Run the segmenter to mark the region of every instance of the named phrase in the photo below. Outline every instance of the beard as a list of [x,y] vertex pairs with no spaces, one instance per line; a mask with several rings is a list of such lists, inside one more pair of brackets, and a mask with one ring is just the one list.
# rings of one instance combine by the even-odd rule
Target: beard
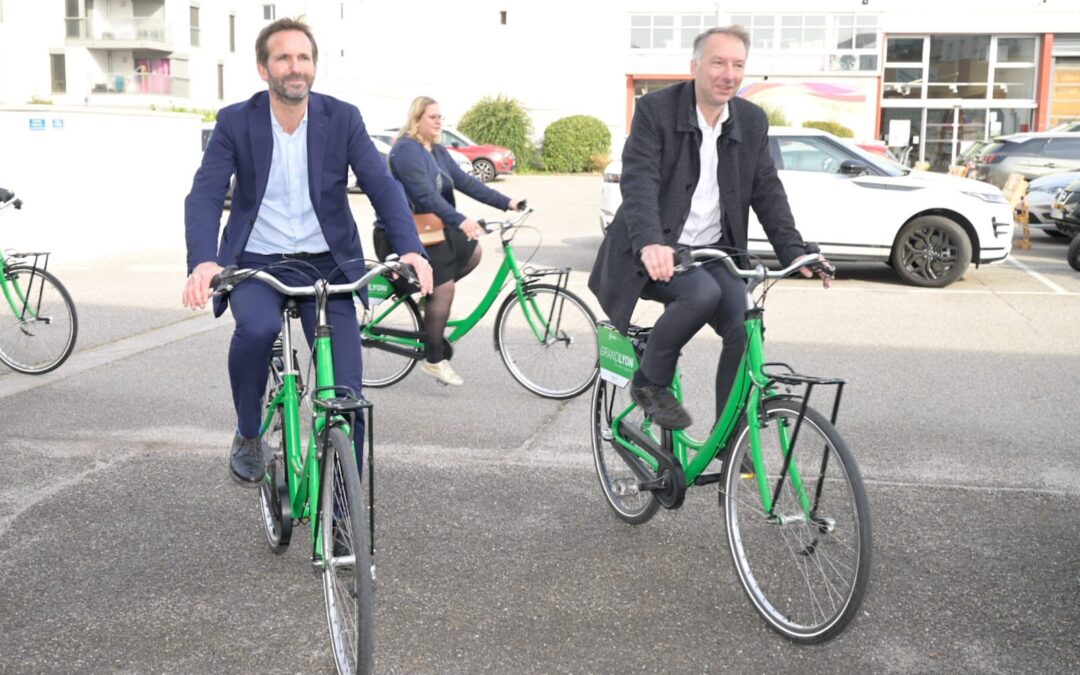
[[[269,82],[270,88],[282,102],[297,104],[303,102],[307,97],[310,91],[313,81],[313,76],[299,75],[292,75],[281,78],[270,78]],[[288,85],[295,82],[302,82],[304,85],[301,89],[291,88]]]

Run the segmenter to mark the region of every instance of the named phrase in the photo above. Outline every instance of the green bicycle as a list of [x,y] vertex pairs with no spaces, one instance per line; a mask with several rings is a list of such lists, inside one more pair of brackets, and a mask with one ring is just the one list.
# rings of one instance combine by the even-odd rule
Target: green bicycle
[[[266,476],[260,486],[260,514],[267,542],[275,553],[283,553],[290,544],[294,524],[314,521],[311,562],[322,577],[329,632],[338,673],[371,673],[374,651],[373,602],[374,508],[373,405],[346,387],[335,385],[331,335],[326,308],[330,294],[355,292],[380,273],[391,272],[414,278],[410,267],[395,259],[373,264],[361,279],[349,284],[330,284],[322,278],[305,287],[289,287],[265,271],[226,268],[211,282],[216,293],[228,293],[239,283],[252,278],[267,284],[288,298],[281,314],[282,329],[272,352],[261,435],[271,449]],[[303,383],[291,334],[291,319],[299,316],[294,298],[315,296],[316,335],[312,351],[315,365],[315,387],[309,391]],[[367,447],[367,504],[354,448],[352,429],[357,415],[366,415]],[[307,453],[301,447],[300,400],[310,406],[311,416]]]
[[[78,320],[74,304],[67,290],[47,268],[50,253],[44,252],[6,252],[0,258],[0,290],[4,301],[0,311],[0,362],[19,372],[34,375],[48,373],[63,364],[73,351],[78,331]],[[22,200],[15,198],[14,193],[0,187],[0,212],[9,208],[22,209]]]
[[[747,346],[732,391],[708,438],[697,441],[684,431],[658,428],[630,399],[628,387],[651,329],[632,327],[624,336],[606,322],[598,325],[601,373],[592,393],[591,440],[596,472],[606,499],[620,519],[632,524],[645,523],[662,506],[672,510],[681,506],[688,487],[719,483],[719,499],[733,564],[742,587],[755,609],[770,627],[792,641],[808,644],[824,642],[838,635],[856,615],[866,593],[871,569],[872,535],[868,501],[855,459],[834,426],[845,381],[797,374],[788,364],[765,362],[763,340],[764,293],[755,301],[752,291],[768,279],[784,278],[803,266],[826,265],[817,253],[805,255],[783,270],[769,273],[761,263],[749,271],[739,269],[726,252],[705,248],[692,253],[694,261],[720,261],[747,282]],[[814,388],[836,387],[830,419],[807,405]],[[683,399],[679,374],[671,385],[674,396]],[[708,466],[719,456],[723,469],[707,474]]]
[[[507,295],[497,312],[494,331],[494,345],[511,376],[527,389],[540,396],[553,399],[569,399],[584,393],[594,382],[598,372],[595,316],[582,299],[568,289],[569,268],[532,269],[519,264],[511,243],[525,220],[533,211],[530,207],[516,218],[503,221],[477,221],[489,232],[497,230],[501,239],[503,260],[483,298],[466,318],[448,321],[449,334],[445,339],[445,358],[452,358],[453,345],[471,331],[491,308],[506,285],[512,282],[514,291]],[[364,385],[379,388],[395,384],[408,375],[424,354],[424,335],[419,306],[409,290],[404,292],[386,277],[378,277],[368,286],[370,309],[357,303],[363,348]],[[550,278],[555,283],[542,283]]]

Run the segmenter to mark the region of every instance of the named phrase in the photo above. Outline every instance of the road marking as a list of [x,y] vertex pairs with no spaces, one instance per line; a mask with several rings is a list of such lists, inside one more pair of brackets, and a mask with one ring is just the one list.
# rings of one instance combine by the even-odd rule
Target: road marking
[[1028,273],[1033,278],[1042,283],[1057,294],[1062,295],[1073,295],[1059,285],[1050,280],[1024,263],[1020,261],[1014,256],[1010,256],[1007,260],[1015,266]]
[[34,376],[13,372],[0,376],[0,399],[9,396],[51,384],[66,378],[170,343],[188,338],[213,329],[228,326],[230,322],[215,322],[210,314],[201,315],[143,333],[73,353],[69,359],[56,370],[46,374]]

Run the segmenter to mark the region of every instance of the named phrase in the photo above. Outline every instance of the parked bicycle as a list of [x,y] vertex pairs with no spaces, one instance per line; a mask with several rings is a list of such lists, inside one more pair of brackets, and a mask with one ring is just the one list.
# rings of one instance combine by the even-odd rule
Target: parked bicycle
[[[824,266],[819,254],[804,255],[783,270],[769,273],[761,263],[749,271],[739,269],[727,253],[712,248],[693,252],[694,261],[717,261],[747,281],[747,347],[729,398],[706,440],[693,439],[686,431],[659,428],[630,400],[628,388],[652,329],[633,327],[624,336],[604,321],[598,331],[601,373],[592,393],[591,438],[595,467],[605,497],[620,519],[632,524],[646,523],[660,507],[679,508],[689,487],[719,483],[719,498],[732,560],[739,580],[753,607],[776,632],[798,643],[820,643],[837,636],[856,615],[866,593],[871,568],[872,538],[868,501],[856,460],[835,427],[844,380],[798,374],[787,364],[765,362],[763,340],[764,301],[768,286],[757,301],[752,292],[768,279],[784,278],[804,266]],[[835,387],[831,416],[827,418],[808,405],[815,387]],[[678,373],[671,387],[676,398],[684,397]],[[717,457],[723,461],[720,472],[706,472]]]
[[[287,298],[281,317],[281,333],[272,351],[261,436],[271,449],[266,475],[260,486],[260,514],[266,538],[271,550],[280,554],[289,546],[294,524],[313,522],[311,562],[322,577],[328,625],[335,664],[339,673],[371,673],[374,653],[373,590],[375,541],[374,536],[374,442],[372,405],[349,388],[334,384],[332,336],[327,317],[327,302],[331,294],[356,292],[381,272],[391,272],[413,279],[412,269],[395,259],[373,264],[361,278],[354,283],[331,284],[325,279],[314,279],[311,286],[289,287],[265,271],[228,267],[211,284],[217,294],[230,292],[237,284],[253,279],[266,283]],[[315,369],[315,387],[305,387],[291,333],[291,320],[299,315],[294,297],[315,297],[316,335],[312,351]],[[366,415],[367,503],[355,452],[352,430],[357,415]],[[306,454],[301,445],[301,400],[310,411],[310,427]]]
[[[570,268],[533,269],[519,264],[512,243],[523,222],[534,210],[528,209],[515,218],[499,221],[477,221],[487,232],[499,232],[504,257],[485,295],[465,319],[449,320],[444,352],[451,359],[454,345],[474,328],[493,305],[506,285],[512,283],[513,291],[506,296],[497,312],[494,330],[494,345],[510,375],[529,391],[546,398],[567,399],[577,396],[589,389],[598,373],[595,316],[582,299],[567,288]],[[364,386],[385,387],[401,381],[424,356],[424,332],[418,303],[412,296],[413,291],[384,277],[373,279],[368,288],[370,308],[358,307],[363,347]]]
[[[50,252],[25,252],[5,251],[0,261],[0,290],[5,301],[0,309],[0,361],[16,371],[34,375],[47,373],[59,367],[72,354],[78,331],[78,321],[74,303],[64,285],[47,269]],[[0,212],[11,208],[21,210],[22,200],[16,199],[13,192],[0,188]]]

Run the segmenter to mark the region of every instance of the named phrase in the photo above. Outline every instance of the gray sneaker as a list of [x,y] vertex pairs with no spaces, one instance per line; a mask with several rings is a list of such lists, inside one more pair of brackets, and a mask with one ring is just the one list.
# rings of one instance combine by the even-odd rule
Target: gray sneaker
[[249,439],[237,434],[233,440],[229,465],[230,474],[235,481],[246,486],[256,486],[264,478],[266,471],[266,458],[268,454],[266,445],[261,437]]

